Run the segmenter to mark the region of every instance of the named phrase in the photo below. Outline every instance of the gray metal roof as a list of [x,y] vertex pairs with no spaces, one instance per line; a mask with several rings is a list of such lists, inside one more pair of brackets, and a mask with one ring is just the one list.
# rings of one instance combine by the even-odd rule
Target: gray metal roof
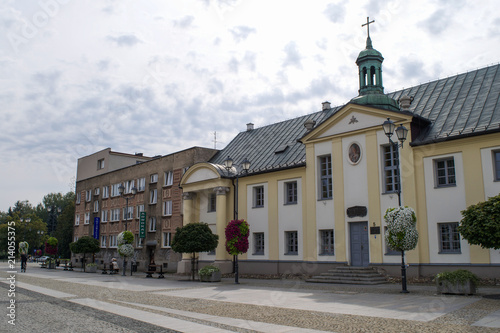
[[488,67],[427,83],[392,93],[387,95],[397,101],[403,94],[414,97],[409,110],[414,114],[427,119],[432,123],[429,127],[413,144],[425,144],[446,139],[450,139],[472,134],[481,134],[500,128],[500,64]]
[[[431,124],[411,143],[416,145],[457,138],[466,135],[478,135],[500,130],[500,64],[446,78],[387,94],[391,98],[397,100],[403,95],[414,97],[410,107],[410,111],[413,115],[429,120]],[[249,173],[256,173],[289,168],[305,165],[305,146],[297,140],[307,133],[304,122],[309,119],[316,120],[316,127],[344,106],[339,106],[328,110],[322,111],[247,131],[239,133],[227,146],[213,157],[209,162],[221,165],[228,156],[232,158],[236,167],[246,158],[251,162]]]

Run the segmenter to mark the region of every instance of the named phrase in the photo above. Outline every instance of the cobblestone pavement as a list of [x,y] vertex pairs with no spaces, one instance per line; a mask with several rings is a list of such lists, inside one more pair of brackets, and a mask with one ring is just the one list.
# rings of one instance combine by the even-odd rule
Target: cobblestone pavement
[[[6,308],[10,300],[8,296],[7,267],[0,265],[0,304],[4,305],[1,315],[0,332],[207,332],[311,332],[318,331],[341,332],[500,332],[500,325],[492,324],[497,327],[476,326],[500,315],[500,300],[483,298],[479,296],[449,296],[435,295],[435,287],[409,285],[410,294],[400,294],[400,285],[357,286],[345,285],[311,284],[296,280],[266,280],[240,279],[240,285],[235,285],[233,279],[223,279],[222,283],[208,284],[178,280],[186,278],[177,276],[168,276],[164,279],[146,279],[144,273],[137,273],[133,276],[108,275],[41,269],[34,264],[28,265],[28,273],[16,273],[16,326],[14,330],[7,323]],[[479,288],[480,293],[500,293],[500,287]]]

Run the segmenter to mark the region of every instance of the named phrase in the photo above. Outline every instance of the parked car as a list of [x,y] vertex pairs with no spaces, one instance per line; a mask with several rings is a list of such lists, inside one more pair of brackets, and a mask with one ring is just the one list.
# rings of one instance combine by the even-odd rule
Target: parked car
[[42,256],[38,258],[38,262],[44,262],[48,259],[50,259],[50,257],[48,256]]

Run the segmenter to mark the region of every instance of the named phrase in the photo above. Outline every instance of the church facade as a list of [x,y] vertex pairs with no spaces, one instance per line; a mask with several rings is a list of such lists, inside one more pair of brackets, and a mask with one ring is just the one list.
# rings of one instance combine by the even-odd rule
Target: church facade
[[[457,228],[463,209],[500,193],[500,66],[496,65],[387,94],[383,90],[382,69],[383,55],[374,49],[369,36],[366,47],[355,60],[359,70],[359,95],[344,105],[333,108],[326,101],[319,112],[259,128],[250,124],[209,161],[195,164],[186,171],[180,182],[183,193],[183,223],[206,222],[219,237],[219,245],[215,252],[198,254],[200,261],[219,265],[224,272],[231,272],[233,258],[226,253],[224,230],[229,221],[237,217],[246,220],[250,226],[249,251],[239,257],[239,272],[249,274],[275,274],[298,273],[313,275],[340,265],[376,267],[399,276],[402,255],[385,245],[384,232],[386,228],[384,216],[387,209],[401,205],[412,207],[416,212],[419,237],[417,249],[407,252],[408,276],[428,276],[444,270],[467,268],[483,276],[496,277],[500,272],[500,251],[472,246],[458,234]],[[409,131],[402,147],[391,145],[381,125],[389,119],[396,127],[403,126]],[[178,266],[178,272],[188,272],[190,263],[185,256]],[[229,158],[235,163],[229,169],[225,164]],[[242,162],[250,162],[248,166],[242,167]],[[394,133],[392,141],[399,141]]]

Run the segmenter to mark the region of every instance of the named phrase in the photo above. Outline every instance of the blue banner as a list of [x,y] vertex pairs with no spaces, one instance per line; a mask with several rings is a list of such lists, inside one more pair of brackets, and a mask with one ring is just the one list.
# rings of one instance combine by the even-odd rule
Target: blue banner
[[93,238],[94,238],[99,240],[100,234],[100,219],[99,217],[95,217],[94,220],[94,231]]

